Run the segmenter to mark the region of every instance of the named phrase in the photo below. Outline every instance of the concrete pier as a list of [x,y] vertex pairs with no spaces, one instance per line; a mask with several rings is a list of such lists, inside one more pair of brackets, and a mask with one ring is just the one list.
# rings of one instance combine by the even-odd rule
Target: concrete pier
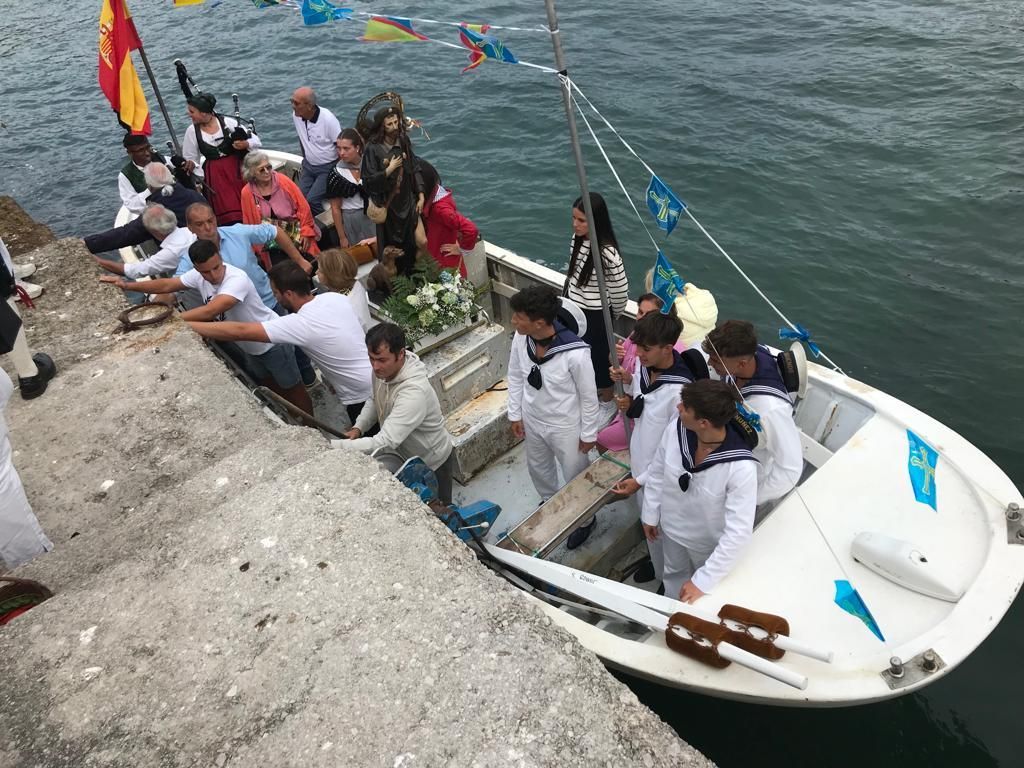
[[0,766],[493,766],[701,766],[710,765],[608,673],[599,660],[535,609],[524,595],[490,572],[418,500],[367,458],[329,449],[317,432],[273,422],[184,324],[176,319],[126,335],[114,317],[125,307],[120,291],[97,283],[97,271],[79,240],[60,240],[14,259],[34,262],[46,294],[24,315],[32,348],[52,354],[60,371],[44,397],[26,403],[15,395],[8,412],[16,466],[54,550],[15,572],[49,585],[56,597],[0,628]]

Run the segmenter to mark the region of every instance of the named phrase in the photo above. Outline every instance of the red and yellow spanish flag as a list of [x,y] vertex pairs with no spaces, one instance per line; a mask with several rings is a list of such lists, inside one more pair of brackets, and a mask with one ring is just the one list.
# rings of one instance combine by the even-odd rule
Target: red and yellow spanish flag
[[152,130],[148,108],[139,78],[129,52],[141,48],[141,43],[126,4],[126,0],[103,0],[99,22],[99,82],[101,89],[117,114],[119,122],[132,134],[152,135]]

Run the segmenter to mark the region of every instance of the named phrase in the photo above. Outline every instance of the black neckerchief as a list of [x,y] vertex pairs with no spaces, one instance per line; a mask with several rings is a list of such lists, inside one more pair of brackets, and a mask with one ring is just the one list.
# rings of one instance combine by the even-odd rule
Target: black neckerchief
[[[556,320],[554,326],[556,330],[554,335],[540,342],[536,341],[529,335],[526,340],[527,353],[531,361],[537,365],[543,365],[559,353],[576,349],[589,349],[589,345]],[[537,357],[536,350],[538,345],[544,345],[544,342],[549,342],[543,357]]]
[[[640,392],[633,400],[626,412],[626,416],[633,419],[641,418],[645,405],[645,397],[663,385],[676,385],[681,386],[692,382],[694,377],[687,364],[678,351],[673,349],[673,360],[671,365],[663,369],[652,367],[640,366],[639,378]],[[657,379],[652,381],[653,374],[658,374]]]
[[694,466],[693,458],[696,454],[698,441],[696,433],[684,428],[680,419],[677,419],[677,435],[683,469],[688,472],[693,473],[699,472],[720,464],[748,460],[757,461],[740,432],[731,423],[726,426],[726,436],[724,441],[701,462],[699,466]]
[[[589,349],[589,345],[584,342],[575,334],[556,321],[554,325],[556,331],[554,335],[545,339],[538,341],[528,335],[526,340],[528,357],[534,363],[527,377],[527,382],[536,389],[541,390],[543,383],[540,367],[559,353],[576,349]],[[537,357],[536,350],[538,345],[547,347],[543,357]]]
[[763,345],[759,345],[754,356],[756,366],[754,375],[738,389],[744,397],[755,395],[767,395],[779,398],[792,405],[792,399],[779,371],[776,359]]

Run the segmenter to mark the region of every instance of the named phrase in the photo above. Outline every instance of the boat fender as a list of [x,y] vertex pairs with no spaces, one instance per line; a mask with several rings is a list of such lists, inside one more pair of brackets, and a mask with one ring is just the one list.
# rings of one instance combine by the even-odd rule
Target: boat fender
[[[728,631],[727,642],[749,652],[762,657],[774,660],[782,658],[785,652],[774,644],[774,638],[779,635],[789,635],[790,631],[788,621],[781,616],[756,611],[733,604],[726,604],[720,609],[718,616]],[[768,635],[762,639],[755,638],[749,630],[752,626],[765,631]],[[734,628],[727,623],[731,621],[740,624],[742,628]]]
[[680,355],[693,375],[695,381],[698,380],[710,378],[710,372],[706,360],[699,350],[695,348],[691,348],[683,351]]
[[665,632],[666,644],[674,651],[715,668],[726,668],[731,662],[720,655],[717,649],[719,643],[727,640],[729,632],[723,625],[702,619],[690,614],[679,612],[670,617]]
[[901,586],[924,595],[950,602],[957,602],[963,596],[963,589],[950,584],[942,572],[940,564],[931,561],[919,546],[878,532],[861,532],[854,539],[850,550],[853,559],[883,577]]

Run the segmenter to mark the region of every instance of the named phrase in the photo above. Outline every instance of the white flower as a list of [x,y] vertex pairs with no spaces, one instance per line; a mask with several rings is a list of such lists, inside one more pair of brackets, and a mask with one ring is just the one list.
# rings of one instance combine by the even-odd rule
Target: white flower
[[419,313],[419,319],[422,325],[429,325],[435,318],[434,312],[430,309],[425,309]]
[[441,302],[446,305],[451,306],[457,302],[457,297],[454,293],[446,292],[441,298]]
[[420,306],[420,297],[415,294],[409,294],[406,299],[407,303],[414,307]]

